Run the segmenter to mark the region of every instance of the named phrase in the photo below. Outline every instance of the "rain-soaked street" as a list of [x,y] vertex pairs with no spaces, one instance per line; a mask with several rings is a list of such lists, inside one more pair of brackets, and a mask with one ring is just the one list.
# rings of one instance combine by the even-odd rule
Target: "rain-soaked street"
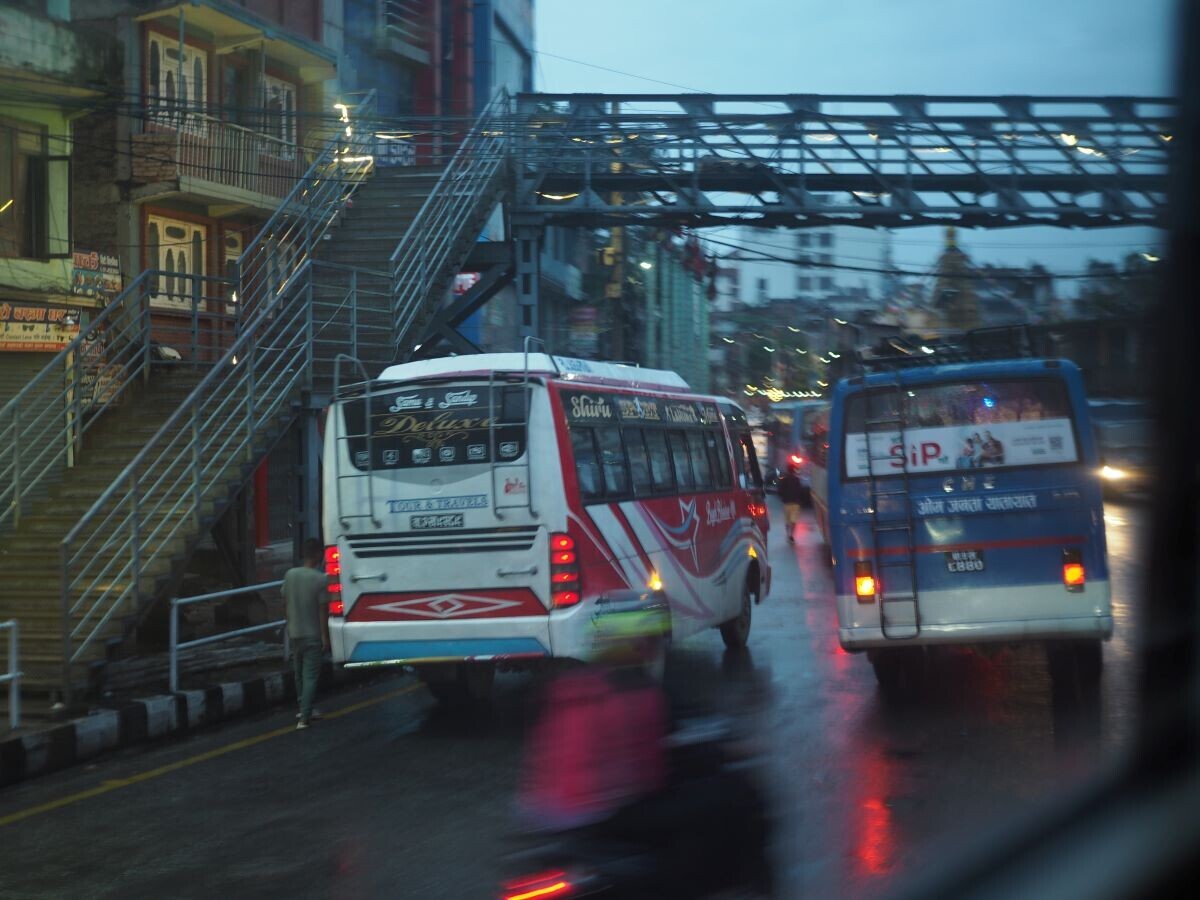
[[[304,733],[293,731],[292,709],[275,712],[143,752],[121,754],[0,792],[0,872],[0,897],[491,897],[496,883],[496,862],[506,845],[522,730],[527,720],[530,678],[500,676],[491,712],[467,715],[442,713],[413,679],[390,679],[325,698],[326,718]],[[727,659],[715,632],[675,647],[678,662],[721,669],[736,686],[763,701],[753,715],[766,747],[772,799],[780,822],[773,849],[789,897],[876,896],[952,858],[957,848],[980,839],[995,825],[1036,805],[1123,751],[1133,725],[1137,592],[1141,581],[1146,510],[1137,506],[1111,505],[1106,512],[1116,621],[1098,697],[1060,696],[1052,689],[1043,656],[1033,649],[1003,650],[989,658],[955,653],[935,661],[923,686],[889,702],[880,695],[867,659],[839,650],[829,574],[811,518],[802,522],[793,548],[777,526],[771,535],[775,583],[770,600],[756,609],[748,656]]]

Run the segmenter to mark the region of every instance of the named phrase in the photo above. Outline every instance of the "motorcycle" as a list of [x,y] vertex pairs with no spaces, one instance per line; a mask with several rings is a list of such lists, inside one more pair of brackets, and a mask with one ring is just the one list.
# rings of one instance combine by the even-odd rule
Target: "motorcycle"
[[[525,837],[526,847],[507,856],[504,867],[506,874],[499,897],[503,900],[561,900],[602,895],[636,900],[672,897],[771,897],[772,879],[767,851],[766,800],[750,775],[756,761],[734,737],[727,721],[717,717],[689,720],[668,737],[673,781],[664,804],[645,814],[665,840],[635,840],[624,834],[613,835],[604,824],[574,831]],[[737,832],[720,836],[720,852],[714,852],[712,835],[693,834],[696,852],[680,853],[697,821],[716,823],[718,828],[734,826]],[[680,887],[689,880],[705,887]]]

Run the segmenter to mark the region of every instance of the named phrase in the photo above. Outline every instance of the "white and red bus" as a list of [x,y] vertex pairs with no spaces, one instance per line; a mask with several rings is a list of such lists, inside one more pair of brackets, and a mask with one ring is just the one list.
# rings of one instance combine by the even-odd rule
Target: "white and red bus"
[[668,604],[674,639],[716,626],[731,647],[746,644],[753,605],[768,593],[767,520],[761,477],[745,415],[731,401],[694,394],[678,374],[539,354],[506,353],[451,357],[391,366],[376,380],[339,389],[325,428],[323,520],[330,587],[330,630],[334,662],[347,666],[412,665],[442,699],[487,689],[496,666],[531,669],[549,660],[582,657],[597,604],[616,599]]

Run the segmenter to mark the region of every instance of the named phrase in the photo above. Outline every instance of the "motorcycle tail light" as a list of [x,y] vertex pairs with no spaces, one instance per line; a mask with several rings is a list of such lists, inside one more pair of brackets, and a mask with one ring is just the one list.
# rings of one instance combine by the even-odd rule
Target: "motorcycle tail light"
[[571,896],[573,888],[563,871],[542,873],[508,882],[504,886],[503,900],[540,900],[540,898],[562,898]]

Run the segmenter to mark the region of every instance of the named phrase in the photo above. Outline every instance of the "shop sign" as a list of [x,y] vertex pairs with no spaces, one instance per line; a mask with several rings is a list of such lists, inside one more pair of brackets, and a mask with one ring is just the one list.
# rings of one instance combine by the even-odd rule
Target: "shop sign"
[[56,352],[63,349],[80,333],[80,309],[23,304],[0,301],[0,351],[35,352]]
[[123,287],[120,269],[120,262],[118,256],[90,251],[75,251],[73,255],[72,294],[92,298],[105,302],[120,293]]

